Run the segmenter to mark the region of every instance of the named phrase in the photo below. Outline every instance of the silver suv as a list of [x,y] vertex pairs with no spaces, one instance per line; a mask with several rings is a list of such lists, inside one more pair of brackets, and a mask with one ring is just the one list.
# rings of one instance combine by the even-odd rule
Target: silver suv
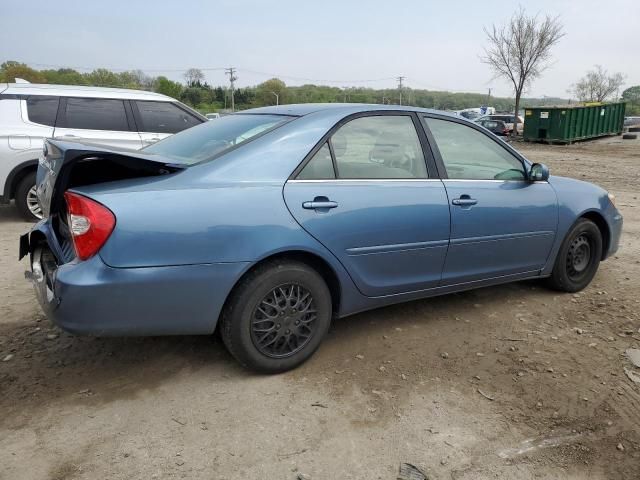
[[25,218],[31,220],[40,219],[42,215],[35,193],[35,176],[44,138],[60,138],[134,149],[139,149],[177,132],[207,121],[205,117],[173,99],[160,94],[143,91],[109,88],[21,83],[5,84],[0,82],[0,203],[7,203],[14,198],[17,207]]

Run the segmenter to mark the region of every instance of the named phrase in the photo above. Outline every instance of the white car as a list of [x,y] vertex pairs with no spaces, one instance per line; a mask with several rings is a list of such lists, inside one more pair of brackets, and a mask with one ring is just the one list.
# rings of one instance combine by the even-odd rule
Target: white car
[[[514,126],[514,114],[493,114],[491,115],[485,115],[475,119],[474,122],[477,123],[484,120],[498,120],[503,121],[506,125],[510,132],[513,132]],[[524,122],[522,117],[518,115],[517,120],[517,125],[516,130],[517,134],[523,134]]]
[[150,145],[172,134],[207,121],[205,117],[172,98],[152,92],[110,88],[25,83],[0,84],[0,203],[8,203],[12,198],[25,219],[34,220],[42,217],[35,190],[35,177],[44,138],[54,138],[95,143],[117,147],[137,149]]
[[221,118],[219,113],[207,113],[205,115],[208,120],[213,120]]

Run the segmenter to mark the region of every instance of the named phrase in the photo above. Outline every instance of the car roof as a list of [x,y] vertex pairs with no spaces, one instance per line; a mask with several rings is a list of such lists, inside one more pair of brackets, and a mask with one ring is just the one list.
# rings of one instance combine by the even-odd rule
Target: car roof
[[329,111],[344,110],[346,114],[373,111],[402,111],[430,113],[436,113],[440,115],[446,115],[455,118],[461,118],[449,112],[447,112],[410,106],[349,103],[308,103],[306,104],[292,104],[262,107],[245,110],[237,113],[289,115],[300,116],[323,111]]
[[71,85],[38,84],[26,83],[8,83],[5,90],[0,88],[2,95],[41,95],[58,96],[112,98],[134,100],[176,101],[172,98],[158,93],[139,90],[115,88]]

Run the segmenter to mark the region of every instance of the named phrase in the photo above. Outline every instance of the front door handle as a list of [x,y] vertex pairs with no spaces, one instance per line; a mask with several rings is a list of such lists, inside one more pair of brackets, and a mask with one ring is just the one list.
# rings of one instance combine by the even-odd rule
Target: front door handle
[[453,205],[462,206],[470,206],[475,205],[479,202],[477,200],[472,198],[468,195],[461,195],[461,197],[456,199],[453,199],[452,202]]

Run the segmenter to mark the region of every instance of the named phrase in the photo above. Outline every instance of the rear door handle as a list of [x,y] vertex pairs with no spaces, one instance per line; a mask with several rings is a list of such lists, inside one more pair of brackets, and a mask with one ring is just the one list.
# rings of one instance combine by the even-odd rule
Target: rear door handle
[[462,196],[459,198],[451,200],[453,205],[462,206],[470,206],[475,205],[479,202],[475,199],[473,199],[468,196]]
[[314,200],[313,202],[305,202],[302,204],[302,208],[306,208],[308,210],[314,210],[320,208],[335,208],[338,206],[338,202],[333,202],[330,200],[324,200],[318,201]]

